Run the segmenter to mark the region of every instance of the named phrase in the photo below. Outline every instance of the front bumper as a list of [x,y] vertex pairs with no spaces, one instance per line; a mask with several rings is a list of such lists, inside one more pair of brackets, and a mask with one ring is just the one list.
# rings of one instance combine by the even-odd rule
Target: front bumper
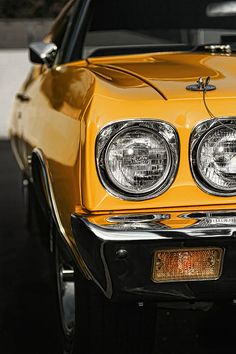
[[[120,215],[86,216],[72,215],[72,229],[79,252],[91,274],[94,281],[102,290],[108,298],[120,301],[136,301],[140,302],[147,301],[163,302],[190,301],[214,301],[222,299],[232,300],[236,298],[236,212],[232,211],[222,212],[207,212],[184,214],[154,214]],[[171,249],[193,248],[197,247],[221,247],[224,251],[224,257],[221,276],[217,280],[189,281],[158,283],[153,282],[152,278],[153,258],[156,250]]]

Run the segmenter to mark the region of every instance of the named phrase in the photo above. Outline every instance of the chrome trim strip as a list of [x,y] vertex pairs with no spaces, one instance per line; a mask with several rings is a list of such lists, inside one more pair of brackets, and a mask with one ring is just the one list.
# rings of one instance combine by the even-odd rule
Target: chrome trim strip
[[170,218],[169,214],[146,214],[142,213],[144,214],[128,214],[122,215],[122,214],[111,216],[106,220],[112,223],[117,223],[121,222],[130,223],[138,222],[139,223],[143,223],[163,220],[167,220]]
[[[43,175],[47,197],[54,222],[60,234],[66,242],[68,246],[69,250],[71,250],[71,243],[68,238],[66,234],[65,230],[62,224],[56,203],[52,185],[50,176],[47,163],[42,151],[38,148],[34,148],[36,149],[33,149],[32,156],[35,154],[39,160],[41,166],[41,170]],[[84,270],[85,274],[85,276],[89,279],[91,279],[91,274],[81,256],[79,256],[79,260],[77,256],[76,258],[79,263],[80,267]]]
[[207,218],[216,218],[214,217],[223,218],[228,218],[235,217],[236,219],[236,211],[234,210],[227,210],[221,211],[216,210],[214,211],[205,211],[187,212],[189,213],[179,215],[180,218],[191,219],[196,219],[201,220]]
[[[113,196],[123,200],[136,201],[141,201],[154,198],[163,193],[168,189],[173,182],[176,176],[179,165],[180,146],[178,133],[174,127],[170,124],[161,120],[155,119],[150,119],[130,119],[112,122],[103,127],[97,136],[95,149],[96,165],[99,178],[102,184],[108,193]],[[152,130],[161,135],[165,140],[170,152],[170,169],[168,175],[161,185],[150,191],[139,195],[126,192],[118,188],[107,176],[105,164],[105,153],[108,145],[113,138],[124,130],[131,128],[140,128]]]
[[49,202],[49,206],[52,213],[53,219],[55,223],[57,228],[66,240],[68,240],[68,238],[66,235],[65,230],[61,222],[59,214],[55,200],[53,189],[49,173],[47,164],[43,154],[41,150],[37,148],[35,148],[32,153],[32,155],[35,154],[38,158],[40,162],[41,168],[41,170],[43,174],[47,196],[47,198]]
[[18,165],[20,169],[20,170],[24,172],[25,168],[20,156],[17,149],[15,139],[14,137],[11,137],[10,142],[11,148],[16,160]]
[[[79,217],[91,232],[103,241],[150,241],[167,240],[171,239],[176,240],[182,239],[205,238],[232,238],[236,237],[236,223],[227,223],[227,216],[230,220],[228,213],[224,214],[224,212],[220,213],[219,222],[217,226],[217,214],[212,213],[211,217],[207,211],[206,213],[207,217],[204,218],[205,224],[203,223],[203,219],[202,215],[199,219],[194,215],[198,213],[183,214],[179,214],[178,217],[179,223],[182,220],[183,227],[173,228],[169,226],[163,227],[159,222],[160,219],[156,219],[156,228],[154,223],[151,221],[144,221],[145,217],[140,219],[140,224],[142,223],[150,226],[146,228],[135,228],[134,225],[138,223],[138,219],[132,222],[125,222],[125,217],[121,220],[115,221],[115,215],[110,223],[110,215],[103,216],[104,220],[109,221],[109,224],[102,224],[101,220],[97,223],[90,221],[90,217],[75,214],[75,217]],[[193,220],[193,224],[189,226],[184,226],[187,218]],[[207,221],[212,217],[213,224]],[[165,220],[171,220],[171,214],[168,219],[162,219]],[[114,221],[118,228],[114,227]],[[131,218],[129,214],[127,218]],[[97,218],[93,216],[92,219]],[[153,216],[156,217],[157,213]]]

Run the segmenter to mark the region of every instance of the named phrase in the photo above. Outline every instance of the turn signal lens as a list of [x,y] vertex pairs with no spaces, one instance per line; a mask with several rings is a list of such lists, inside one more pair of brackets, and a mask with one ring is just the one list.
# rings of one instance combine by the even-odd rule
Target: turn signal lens
[[183,249],[161,250],[156,251],[154,257],[153,277],[153,282],[187,281],[191,281],[214,280],[218,279],[220,276],[222,265],[223,253],[223,249],[219,248],[195,248],[191,249]]

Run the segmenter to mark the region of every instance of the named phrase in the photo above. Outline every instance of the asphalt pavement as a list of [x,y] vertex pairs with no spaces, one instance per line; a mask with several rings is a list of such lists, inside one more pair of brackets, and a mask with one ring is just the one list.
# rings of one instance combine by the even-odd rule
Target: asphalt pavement
[[29,234],[26,227],[26,219],[21,186],[21,174],[13,156],[11,151],[9,142],[1,140],[0,145],[0,354],[59,354],[56,325],[55,320],[55,290],[52,285],[51,260],[40,241],[38,235]]
[[[0,354],[59,354],[57,323],[55,321],[55,298],[56,294],[52,277],[52,260],[40,242],[39,235],[30,233],[26,226],[26,218],[21,186],[21,174],[13,155],[8,141],[0,141]],[[152,353],[144,353],[146,354],[214,354],[218,353],[235,354],[235,332],[234,321],[236,317],[236,307],[231,304],[217,304],[208,312],[197,310],[182,310],[158,309],[157,314],[156,343]]]

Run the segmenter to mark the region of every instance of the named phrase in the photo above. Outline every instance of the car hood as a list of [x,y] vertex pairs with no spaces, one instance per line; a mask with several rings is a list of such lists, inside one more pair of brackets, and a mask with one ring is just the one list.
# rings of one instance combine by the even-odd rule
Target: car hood
[[194,84],[201,77],[206,77],[210,76],[212,84],[216,86],[216,90],[209,92],[208,95],[213,98],[224,98],[222,97],[232,98],[236,97],[236,57],[233,55],[220,55],[196,53],[161,53],[157,54],[138,55],[104,58],[97,58],[89,59],[90,64],[114,69],[134,76],[144,81],[158,91],[164,99],[202,99],[202,93],[186,90],[187,85]]

